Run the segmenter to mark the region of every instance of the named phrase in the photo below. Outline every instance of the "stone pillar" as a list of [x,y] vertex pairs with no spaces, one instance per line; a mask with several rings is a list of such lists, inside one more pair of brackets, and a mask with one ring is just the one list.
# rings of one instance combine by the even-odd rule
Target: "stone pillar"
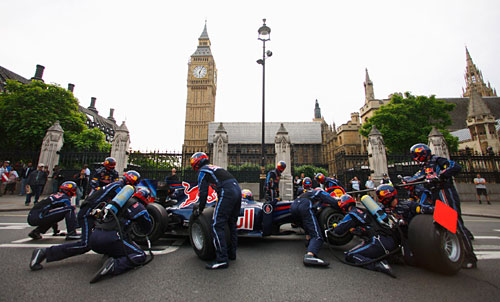
[[275,161],[276,165],[279,161],[284,161],[287,166],[283,172],[280,179],[280,196],[282,200],[293,200],[293,181],[291,173],[291,152],[290,139],[287,131],[282,123],[279,129],[276,134],[275,139],[275,146],[276,156]]
[[228,163],[228,137],[227,132],[223,126],[221,122],[215,133],[213,137],[213,151],[212,160],[213,164],[222,168],[227,169]]
[[[38,164],[42,163],[49,168],[49,175],[51,175],[53,167],[59,163],[59,152],[63,145],[64,141],[63,137],[64,131],[60,125],[58,120],[48,129],[42,143],[41,153],[40,154]],[[45,187],[51,187],[50,185]]]
[[431,131],[428,136],[428,145],[431,150],[433,155],[450,159],[450,155],[447,146],[445,139],[442,133],[440,132],[433,126],[432,130]]
[[115,158],[117,163],[115,168],[119,175],[122,175],[128,163],[128,151],[130,143],[130,137],[128,129],[123,121],[122,123],[115,132],[115,135],[112,142],[111,157]]
[[377,184],[380,183],[384,173],[388,174],[387,162],[387,158],[386,154],[385,145],[382,135],[378,130],[374,124],[368,136],[368,156],[371,176],[373,181]]

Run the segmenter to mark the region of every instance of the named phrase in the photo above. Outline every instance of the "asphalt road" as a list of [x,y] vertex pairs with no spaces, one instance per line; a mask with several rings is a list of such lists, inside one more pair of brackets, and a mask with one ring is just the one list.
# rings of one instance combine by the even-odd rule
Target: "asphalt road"
[[[48,264],[44,262],[44,270],[34,272],[29,269],[29,261],[34,247],[42,247],[64,242],[62,238],[46,235],[41,241],[32,241],[26,236],[31,229],[26,223],[26,212],[0,212],[0,301],[185,301],[377,301],[381,300],[394,301],[499,301],[500,297],[500,219],[465,217],[466,224],[476,236],[474,243],[479,258],[478,269],[461,271],[455,276],[443,276],[420,268],[401,265],[392,265],[398,279],[393,279],[380,273],[346,265],[337,261],[325,245],[320,254],[332,264],[326,269],[307,268],[302,265],[302,258],[305,250],[303,237],[296,235],[261,238],[241,238],[237,261],[231,261],[229,269],[217,271],[207,271],[202,261],[198,259],[185,238],[164,238],[154,248],[157,254],[149,265],[92,285],[87,283],[102,263],[102,256],[91,253]],[[332,251],[340,258],[346,246]]]

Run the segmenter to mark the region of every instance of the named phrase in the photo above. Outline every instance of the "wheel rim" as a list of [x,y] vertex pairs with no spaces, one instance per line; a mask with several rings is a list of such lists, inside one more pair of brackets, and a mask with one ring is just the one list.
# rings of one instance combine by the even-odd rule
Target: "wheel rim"
[[341,222],[344,217],[345,216],[339,213],[332,213],[332,214],[328,216],[327,221],[327,227],[328,231],[332,231],[334,228],[333,226],[335,222],[336,223]]
[[191,227],[191,235],[192,241],[194,245],[197,250],[202,250],[204,245],[204,242],[202,230],[199,224],[195,223],[193,223]]
[[[145,235],[149,235],[153,232],[153,228],[148,234],[144,234],[143,231],[142,233],[136,223],[133,223],[131,227],[132,234],[136,237],[134,238],[144,238],[147,236]],[[154,229],[155,224],[155,220],[153,216],[152,215],[149,216],[150,218]]]
[[449,260],[453,262],[457,262],[459,260],[460,256],[460,246],[459,241],[457,236],[445,230],[443,243],[444,245],[444,250]]

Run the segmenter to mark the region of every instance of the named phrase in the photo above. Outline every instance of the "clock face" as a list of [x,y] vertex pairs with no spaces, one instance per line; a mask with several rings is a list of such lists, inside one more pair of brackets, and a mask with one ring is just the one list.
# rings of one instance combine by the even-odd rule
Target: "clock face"
[[193,73],[194,77],[199,78],[204,78],[206,76],[207,72],[207,70],[205,66],[204,66],[198,65],[200,66],[196,66],[193,70]]

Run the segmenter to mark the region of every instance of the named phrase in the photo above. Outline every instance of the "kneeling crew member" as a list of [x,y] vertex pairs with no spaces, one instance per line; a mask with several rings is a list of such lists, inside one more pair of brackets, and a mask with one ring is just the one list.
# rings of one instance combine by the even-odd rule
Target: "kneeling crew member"
[[290,209],[291,213],[296,219],[300,219],[302,221],[302,225],[307,235],[306,236],[309,240],[306,253],[303,260],[304,265],[309,266],[328,266],[329,263],[319,258],[318,254],[324,241],[319,224],[315,216],[317,206],[322,203],[327,203],[332,205],[333,207],[338,208],[338,204],[336,200],[327,193],[320,189],[312,190],[312,180],[307,176],[303,181],[303,186],[306,191],[293,201]]
[[[109,212],[114,204],[113,202],[109,203],[104,210],[105,216],[96,223],[95,229],[90,238],[90,246],[93,251],[110,256],[89,283],[95,283],[105,276],[117,275],[121,274],[130,269],[142,265],[146,262],[146,254],[138,245],[131,240],[129,234],[133,222],[138,227],[143,234],[148,234],[152,229],[153,225],[147,211],[142,202],[148,198],[150,194],[149,189],[139,187],[136,193],[118,209],[115,215]],[[126,195],[128,190],[133,193],[133,186],[127,186],[121,191]]]
[[383,260],[371,263],[375,259],[387,254],[395,249],[396,245],[394,240],[392,231],[384,229],[371,214],[366,211],[356,207],[356,200],[347,194],[342,196],[339,205],[343,212],[347,214],[344,218],[338,225],[334,225],[333,235],[343,236],[348,232],[354,232],[362,238],[363,242],[345,253],[345,260],[350,263],[359,264],[370,263],[362,266],[370,270],[382,272],[394,278],[395,276],[387,261]]
[[345,192],[345,189],[340,182],[340,181],[335,178],[326,177],[325,175],[321,173],[317,173],[315,176],[315,180],[320,184],[324,184],[324,190],[328,193],[330,194],[335,191],[337,193],[338,189],[339,190],[340,187],[343,191],[342,196]]
[[44,234],[49,228],[54,227],[57,229],[57,223],[65,218],[67,233],[66,240],[76,239],[80,239],[76,232],[76,220],[75,207],[71,205],[71,197],[76,194],[76,183],[72,181],[65,181],[59,188],[59,192],[51,195],[47,198],[35,204],[28,214],[28,223],[32,226],[38,226],[28,234],[32,239],[40,239],[42,238],[41,234]]
[[89,243],[89,239],[95,225],[95,217],[90,214],[93,209],[102,202],[106,203],[112,200],[121,190],[126,185],[130,185],[134,186],[138,184],[140,179],[140,174],[137,172],[132,170],[124,173],[124,174],[121,180],[114,182],[95,192],[87,198],[83,204],[82,204],[78,213],[77,220],[81,228],[81,241],[59,245],[55,245],[45,249],[38,248],[33,251],[32,257],[30,263],[30,268],[33,270],[39,270],[43,268],[41,264],[45,258],[49,262],[61,260],[70,257],[83,254],[90,250]]
[[[237,230],[236,226],[241,206],[241,200],[242,194],[238,183],[234,177],[224,169],[213,165],[209,165],[209,158],[204,152],[197,152],[191,158],[191,164],[194,170],[199,172],[198,176],[199,198],[199,202],[193,206],[193,216],[199,216],[205,208],[209,185],[215,187],[218,197],[215,208],[212,227],[213,239],[216,251],[216,261],[205,266],[208,269],[228,268],[228,260],[236,260],[237,238]],[[230,242],[228,247],[225,238],[225,228],[226,222],[229,226],[230,236]]]

